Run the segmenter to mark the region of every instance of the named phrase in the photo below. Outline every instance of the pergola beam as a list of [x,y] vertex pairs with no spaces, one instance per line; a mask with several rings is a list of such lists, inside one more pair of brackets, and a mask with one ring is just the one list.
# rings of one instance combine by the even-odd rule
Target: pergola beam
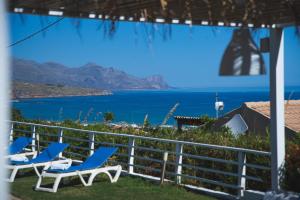
[[224,1],[220,1],[210,0],[206,1],[174,0],[168,0],[165,7],[162,5],[160,0],[145,0],[141,1],[131,0],[116,0],[112,1],[88,0],[83,1],[77,0],[28,0],[24,1],[14,0],[8,0],[8,11],[16,13],[22,13],[44,15],[52,15],[48,12],[53,11],[63,13],[59,16],[69,17],[88,18],[92,14],[97,20],[99,15],[106,16],[108,20],[117,21],[121,18],[125,21],[140,21],[141,17],[143,22],[156,22],[158,18],[163,23],[167,23],[171,24],[174,19],[180,24],[206,25],[217,26],[247,26],[261,28],[270,27],[274,25],[281,27],[295,25],[299,24],[299,19],[300,1],[289,2],[284,0],[260,0],[246,1],[241,5],[234,1],[230,4],[224,4]]

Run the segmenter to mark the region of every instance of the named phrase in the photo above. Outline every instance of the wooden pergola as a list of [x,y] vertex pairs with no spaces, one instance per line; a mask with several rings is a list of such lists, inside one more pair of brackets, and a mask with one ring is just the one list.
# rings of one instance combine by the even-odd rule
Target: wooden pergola
[[296,0],[213,0],[25,0],[7,0],[8,4],[8,11],[16,13],[24,13],[42,15],[52,15],[81,18],[86,18],[105,19],[115,21],[120,21],[124,20],[129,21],[153,22],[162,23],[185,24],[203,25],[228,26],[243,26],[258,27],[270,27],[273,25],[282,27],[285,26],[295,25],[300,22],[300,2]]
[[[69,17],[108,20],[112,22],[125,21],[132,21],[156,23],[171,24],[180,24],[210,26],[244,27],[257,28],[268,28],[270,32],[270,89],[271,111],[271,121],[272,185],[272,189],[277,192],[280,188],[280,173],[284,163],[285,155],[284,111],[284,35],[283,28],[291,26],[298,26],[300,23],[300,0],[7,0],[7,8],[9,12],[14,13]],[[7,73],[1,73],[1,79],[7,75]],[[0,37],[4,37],[5,34],[0,33]],[[5,101],[3,105],[9,105]],[[3,23],[0,23],[3,29]],[[2,14],[1,18],[5,17]]]

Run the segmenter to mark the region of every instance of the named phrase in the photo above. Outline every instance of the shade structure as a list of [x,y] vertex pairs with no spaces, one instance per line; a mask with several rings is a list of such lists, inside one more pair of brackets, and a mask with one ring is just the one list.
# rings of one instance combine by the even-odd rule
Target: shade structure
[[221,63],[221,66],[219,74],[222,76],[251,75],[259,75],[266,74],[266,71],[264,62],[263,57],[259,49],[253,40],[251,36],[250,32],[248,28],[247,29],[241,28],[243,29],[236,29],[233,34],[233,36],[227,48],[224,53]]
[[296,0],[205,0],[113,0],[109,1],[101,0],[13,0],[7,0],[8,6],[8,11],[16,13],[26,13],[42,15],[51,15],[71,17],[78,17],[99,19],[107,19],[115,21],[121,20],[164,23],[209,25],[226,26],[248,26],[253,27],[290,26],[300,24],[300,1]]

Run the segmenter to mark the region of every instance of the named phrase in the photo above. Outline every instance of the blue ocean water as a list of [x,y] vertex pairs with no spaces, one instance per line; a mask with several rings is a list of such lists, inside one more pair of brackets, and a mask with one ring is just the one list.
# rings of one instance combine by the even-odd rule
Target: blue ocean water
[[[148,114],[148,118],[151,124],[160,124],[171,108],[178,102],[179,106],[174,114],[178,115],[195,116],[208,115],[214,118],[215,114],[214,106],[216,94],[215,92],[204,92],[200,90],[191,90],[188,89],[184,90],[154,91],[115,91],[113,95],[109,96],[70,97],[54,98],[27,99],[12,103],[14,108],[20,109],[26,118],[35,119],[51,120],[58,121],[65,119],[77,120],[79,117],[79,113],[81,113],[81,122],[87,118],[88,122],[103,121],[103,113],[109,111],[115,113],[115,122],[125,121],[129,123],[133,123],[142,124],[146,114]],[[238,91],[234,92],[218,92],[219,100],[223,101],[225,105],[224,110],[221,115],[236,108],[240,107],[243,102],[256,101],[269,101],[269,92],[265,91],[247,91],[243,92]],[[291,99],[300,99],[300,89],[291,94],[288,90],[285,95],[287,99],[291,95]],[[174,125],[173,117],[167,123]]]

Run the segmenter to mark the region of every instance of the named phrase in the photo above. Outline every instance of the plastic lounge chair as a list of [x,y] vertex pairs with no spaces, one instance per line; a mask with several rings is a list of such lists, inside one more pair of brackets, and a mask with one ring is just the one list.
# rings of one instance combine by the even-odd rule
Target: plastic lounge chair
[[8,149],[8,153],[11,155],[17,154],[21,153],[24,149],[26,147],[32,142],[32,139],[28,137],[18,137],[16,140],[11,143]]
[[70,160],[65,160],[67,159],[61,160],[56,160],[56,159],[61,152],[69,145],[64,143],[59,143],[53,142],[55,143],[50,143],[50,145],[34,158],[27,161],[10,161],[10,164],[5,168],[12,170],[10,177],[10,178],[6,181],[13,182],[18,171],[18,170],[23,169],[30,168],[34,168],[34,169],[38,175],[39,173],[37,167],[45,166],[52,163],[63,163],[70,162]]
[[[99,174],[103,173],[107,174],[110,179],[111,183],[117,182],[121,172],[122,168],[120,165],[103,167],[104,163],[117,151],[117,148],[111,147],[99,147],[94,153],[94,154],[89,157],[83,162],[79,165],[75,166],[71,166],[66,169],[49,169],[50,166],[43,170],[42,174],[39,175],[39,178],[37,183],[35,189],[39,191],[53,192],[56,193],[60,182],[62,178],[66,177],[75,176],[79,176],[81,181],[84,186],[91,186],[95,177]],[[41,187],[42,179],[46,177],[55,178],[55,180],[52,188]],[[82,176],[86,174],[91,174],[87,183]],[[109,171],[116,171],[115,175],[113,178]]]

